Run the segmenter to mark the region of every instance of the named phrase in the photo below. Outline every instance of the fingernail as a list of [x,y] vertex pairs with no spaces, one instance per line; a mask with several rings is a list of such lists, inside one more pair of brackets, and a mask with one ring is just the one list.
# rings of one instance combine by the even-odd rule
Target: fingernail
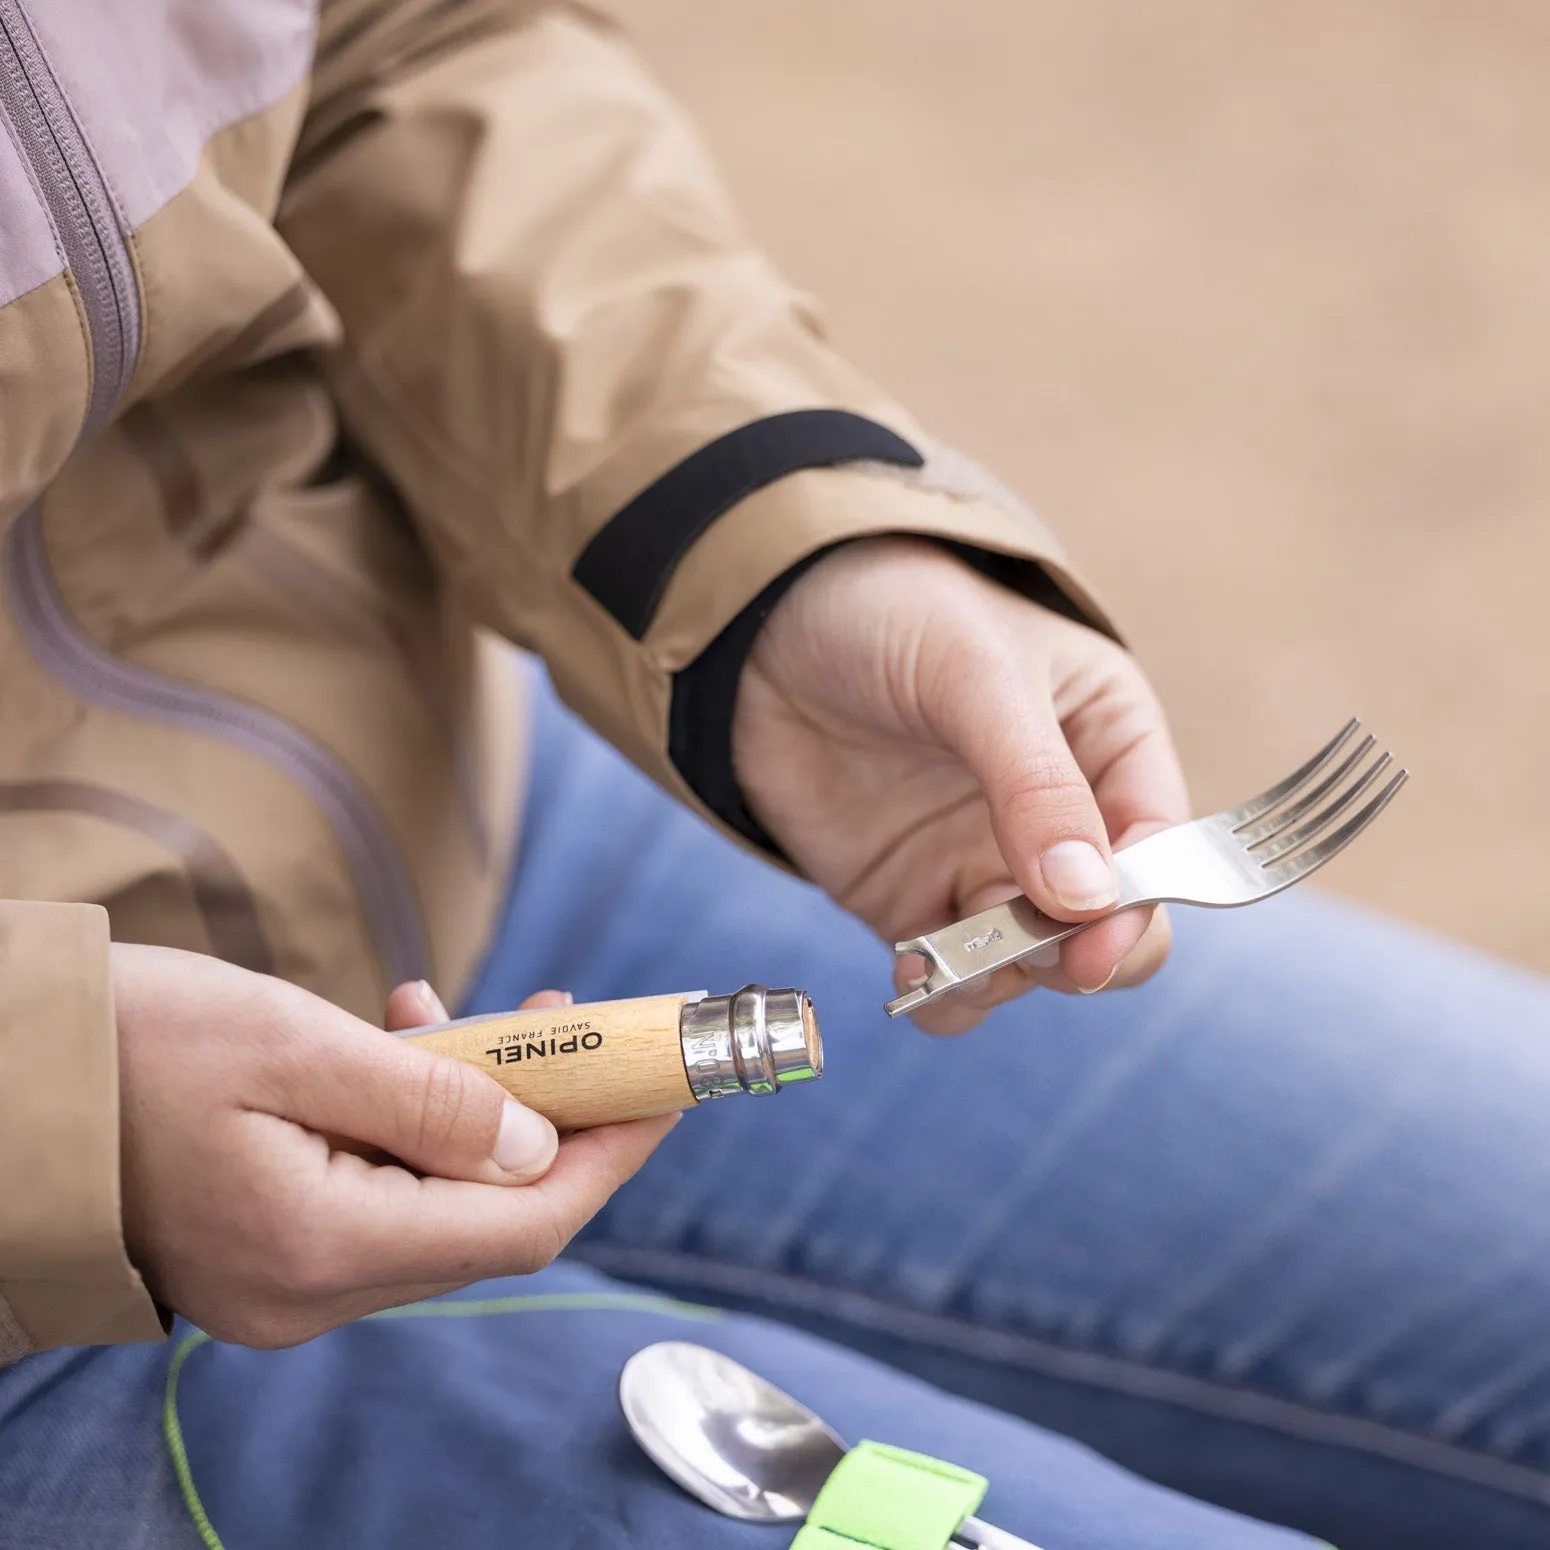
[[423,1014],[430,1021],[444,1021],[448,1019],[448,1014],[440,998],[428,981],[422,979],[415,983],[415,996]]
[[1083,995],[1092,995],[1106,989],[1118,973],[1119,965],[1116,965],[1099,985],[1091,987],[1084,987],[1078,986],[1079,993]]
[[522,1002],[522,1010],[558,1009],[572,1005],[575,1000],[570,992],[553,989],[545,989],[534,994]]
[[556,1147],[556,1133],[547,1118],[509,1098],[504,1103],[494,1154],[496,1165],[508,1173],[526,1173],[541,1169],[546,1166]]
[[1073,912],[1105,908],[1117,900],[1117,885],[1111,868],[1100,852],[1087,841],[1067,840],[1056,844],[1044,852],[1041,861],[1041,870],[1044,881],[1057,902]]

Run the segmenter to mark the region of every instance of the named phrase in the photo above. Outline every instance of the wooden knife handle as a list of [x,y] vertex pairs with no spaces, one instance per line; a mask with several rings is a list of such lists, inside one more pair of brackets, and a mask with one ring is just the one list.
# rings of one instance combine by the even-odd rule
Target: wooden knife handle
[[689,995],[671,995],[522,1011],[463,1020],[405,1036],[409,1041],[481,1067],[523,1104],[547,1116],[562,1131],[694,1108],[697,1102],[686,1075],[681,1034],[681,1010]]

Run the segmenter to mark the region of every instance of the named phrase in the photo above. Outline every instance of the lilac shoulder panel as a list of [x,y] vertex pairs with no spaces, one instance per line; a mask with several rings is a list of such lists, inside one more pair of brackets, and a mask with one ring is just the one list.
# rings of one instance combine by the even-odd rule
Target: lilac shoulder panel
[[0,307],[61,273],[65,260],[46,208],[36,188],[31,170],[2,115],[0,115]]
[[91,147],[126,230],[139,226],[192,181],[205,141],[217,130],[277,104],[309,68],[315,35],[315,0],[27,0],[28,14],[39,41]]

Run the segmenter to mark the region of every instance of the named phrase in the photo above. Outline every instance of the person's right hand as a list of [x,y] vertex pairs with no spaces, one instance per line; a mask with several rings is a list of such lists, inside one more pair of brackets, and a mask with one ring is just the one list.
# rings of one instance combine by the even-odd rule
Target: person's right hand
[[[155,1298],[218,1338],[261,1348],[296,1344],[368,1312],[437,1294],[485,1277],[533,1272],[543,1267],[647,1158],[677,1116],[601,1127],[558,1140],[549,1121],[512,1101],[492,1078],[471,1066],[403,1042],[297,987],[213,959],[167,949],[114,945],[113,968],[119,1038],[125,1240],[129,1255]],[[389,1008],[390,1025],[408,1026],[445,1017],[428,987],[399,987]],[[380,1164],[341,1147],[343,1141],[406,1164]]]

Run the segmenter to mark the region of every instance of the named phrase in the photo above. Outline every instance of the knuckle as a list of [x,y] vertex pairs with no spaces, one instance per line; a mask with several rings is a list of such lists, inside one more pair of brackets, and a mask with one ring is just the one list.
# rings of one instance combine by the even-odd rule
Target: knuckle
[[557,1259],[572,1235],[565,1230],[555,1211],[549,1210],[536,1215],[520,1248],[521,1274],[532,1274],[546,1268]]
[[274,1247],[267,1278],[273,1289],[287,1299],[306,1304],[325,1300],[347,1289],[348,1281],[344,1271],[346,1261],[336,1234],[320,1228],[287,1233]]
[[546,1219],[546,1229],[539,1246],[539,1251],[542,1256],[542,1265],[546,1267],[557,1259],[564,1250],[573,1234],[556,1217]]
[[232,1220],[239,1225],[250,1251],[244,1255],[245,1269],[256,1291],[281,1302],[314,1289],[312,1283],[320,1278],[327,1234],[307,1190],[288,1187],[282,1179],[269,1189],[251,1188],[232,1201]]
[[1004,795],[1004,809],[1015,819],[1046,823],[1053,819],[1086,818],[1093,810],[1094,798],[1088,782],[1070,759],[1052,752],[1037,755],[1026,761],[1009,782]]

